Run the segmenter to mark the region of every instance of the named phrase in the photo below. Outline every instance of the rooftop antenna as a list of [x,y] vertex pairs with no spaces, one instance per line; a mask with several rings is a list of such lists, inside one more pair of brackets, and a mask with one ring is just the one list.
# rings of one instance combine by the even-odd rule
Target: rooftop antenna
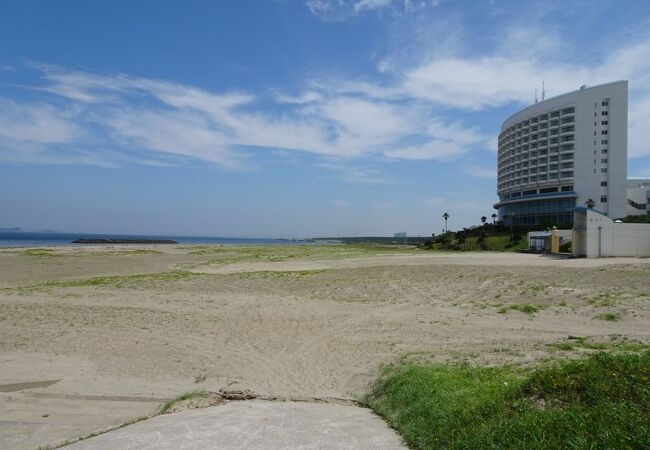
[[543,80],[542,85],[542,101],[546,100],[545,99],[545,85]]
[[535,90],[535,104],[538,103],[538,91],[536,87]]

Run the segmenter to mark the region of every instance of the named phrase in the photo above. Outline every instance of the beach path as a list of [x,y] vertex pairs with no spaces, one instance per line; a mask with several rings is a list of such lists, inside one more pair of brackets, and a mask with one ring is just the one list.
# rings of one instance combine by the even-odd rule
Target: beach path
[[201,409],[186,410],[173,414],[160,416],[79,442],[68,447],[75,450],[142,449],[171,449],[184,448],[217,449],[257,449],[280,448],[303,449],[371,449],[394,450],[406,448],[397,434],[368,409],[355,406],[301,402],[274,402],[259,400],[230,402],[224,405]]

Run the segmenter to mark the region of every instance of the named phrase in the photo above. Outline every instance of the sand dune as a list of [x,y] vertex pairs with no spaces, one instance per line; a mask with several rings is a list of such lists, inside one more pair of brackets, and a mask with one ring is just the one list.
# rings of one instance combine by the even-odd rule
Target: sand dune
[[[175,246],[136,252],[118,247],[110,249],[64,249],[41,257],[14,250],[0,250],[0,385],[57,380],[52,384],[0,393],[0,447],[30,448],[55,442],[118,423],[156,408],[157,402],[192,389],[249,389],[263,396],[292,399],[328,398],[353,399],[364,394],[383,366],[404,359],[449,362],[532,364],[565,354],[547,346],[577,335],[604,342],[626,338],[646,342],[650,337],[650,304],[647,289],[650,259],[557,260],[533,255],[478,253],[445,254],[345,247],[262,249],[211,249]],[[510,306],[533,304],[538,312],[528,315]],[[615,314],[616,321],[599,320],[604,313]],[[75,419],[77,411],[85,411],[83,420]]]

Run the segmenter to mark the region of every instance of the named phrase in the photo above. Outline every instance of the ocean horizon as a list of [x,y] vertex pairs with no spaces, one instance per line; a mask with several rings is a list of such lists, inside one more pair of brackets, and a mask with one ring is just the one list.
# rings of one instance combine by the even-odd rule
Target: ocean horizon
[[62,246],[73,246],[85,244],[73,244],[72,241],[79,239],[170,239],[182,244],[240,245],[283,245],[307,243],[307,240],[299,239],[265,238],[208,237],[192,236],[148,235],[91,233],[36,232],[20,231],[1,231],[0,236],[0,247]]

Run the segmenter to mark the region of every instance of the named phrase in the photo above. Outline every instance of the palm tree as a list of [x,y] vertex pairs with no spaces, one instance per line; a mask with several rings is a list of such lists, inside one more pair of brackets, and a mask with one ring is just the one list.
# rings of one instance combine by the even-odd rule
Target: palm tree
[[593,199],[589,198],[585,203],[587,208],[589,209],[593,209],[595,205],[595,201]]
[[450,217],[448,213],[446,211],[442,216],[445,222],[445,232],[446,234],[448,230],[447,225],[448,218]]
[[481,220],[482,224],[485,225],[487,220],[488,219],[484,216],[482,216],[480,220]]
[[496,213],[494,213],[491,215],[493,222],[492,222],[494,226],[496,223],[496,218],[498,217]]

